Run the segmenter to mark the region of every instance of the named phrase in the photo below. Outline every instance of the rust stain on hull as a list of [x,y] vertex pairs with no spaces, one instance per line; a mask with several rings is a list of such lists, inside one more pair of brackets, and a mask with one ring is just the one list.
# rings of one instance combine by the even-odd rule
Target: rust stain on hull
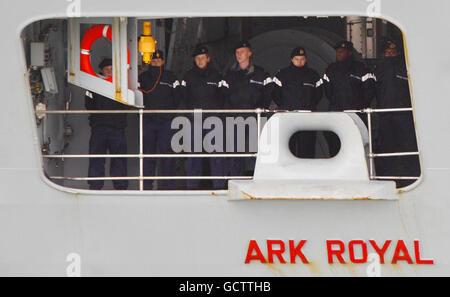
[[310,262],[307,266],[310,270],[312,275],[315,276],[320,276],[321,274],[319,264],[314,262]]
[[286,276],[284,272],[278,267],[274,264],[266,264],[266,267],[277,276],[285,277]]

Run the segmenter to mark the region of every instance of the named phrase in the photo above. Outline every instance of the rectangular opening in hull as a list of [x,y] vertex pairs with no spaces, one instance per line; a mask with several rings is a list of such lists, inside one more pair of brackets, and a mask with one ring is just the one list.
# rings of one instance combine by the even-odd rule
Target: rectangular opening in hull
[[[255,165],[261,156],[261,134],[267,122],[277,114],[342,113],[357,115],[365,128],[361,130],[365,150],[368,181],[395,181],[397,188],[412,189],[421,178],[420,162],[403,33],[393,24],[379,19],[363,17],[199,17],[158,19],[128,18],[84,18],[79,20],[79,54],[73,54],[71,20],[42,20],[29,25],[22,33],[32,104],[36,111],[36,121],[45,176],[55,184],[75,190],[162,191],[226,191],[230,180],[254,180]],[[308,158],[314,160],[338,157],[339,143],[328,133],[317,133],[296,146],[306,149]],[[151,64],[143,63],[149,35],[156,40],[156,51],[151,51]],[[107,26],[124,39],[127,45],[108,37]],[[89,30],[102,25],[105,32],[97,36]],[[71,78],[75,73],[82,76],[82,85]],[[81,48],[84,40],[92,38],[89,48]],[[145,27],[149,22],[151,26],[150,35]]]

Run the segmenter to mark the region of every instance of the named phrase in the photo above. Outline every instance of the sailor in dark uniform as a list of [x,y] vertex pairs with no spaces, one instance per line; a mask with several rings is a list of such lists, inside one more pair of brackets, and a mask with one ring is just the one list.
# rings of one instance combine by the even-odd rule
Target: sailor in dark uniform
[[[331,64],[327,69],[325,74],[322,79],[326,96],[330,103],[329,111],[361,110],[368,107],[375,94],[375,77],[364,64],[354,59],[353,53],[354,49],[352,43],[347,41],[342,41],[335,46],[336,52],[336,62]],[[338,137],[332,133],[325,133],[328,143],[331,156],[334,156],[339,152],[340,142]],[[360,115],[363,121],[367,124],[367,117]]]
[[[235,48],[236,63],[231,67],[225,76],[222,85],[224,92],[226,109],[247,109],[268,108],[271,101],[271,94],[273,87],[273,81],[269,74],[260,67],[253,64],[252,57],[252,52],[251,45],[246,41],[241,41]],[[231,138],[230,135],[234,134],[234,153],[255,153],[256,151],[250,151],[250,147],[257,147],[257,143],[251,143],[245,139],[238,138],[236,125],[233,131],[227,130],[227,137]],[[230,158],[229,169],[230,176],[242,176],[245,172],[245,158]],[[255,115],[245,114],[236,114],[235,118],[242,117],[246,120],[256,121]],[[248,137],[255,139],[258,131],[249,131],[253,129],[246,129]],[[245,146],[245,151],[238,150],[239,146],[238,141]]]
[[[375,72],[377,81],[376,86],[376,100],[378,109],[411,108],[411,99],[408,75],[404,56],[399,47],[399,42],[389,40],[385,43],[384,50],[384,58],[377,64]],[[412,112],[396,112],[392,113],[383,113],[379,114],[379,126],[378,149],[380,153],[418,152],[418,149],[413,114]],[[406,157],[381,158],[376,160],[377,170],[377,174],[383,176],[395,176],[420,177],[420,164],[418,156],[408,156]],[[414,181],[397,181],[399,187],[406,186]]]
[[[89,154],[94,155],[103,155],[108,153],[116,155],[120,155],[127,154],[127,141],[125,131],[127,124],[127,114],[92,114],[89,118],[91,129],[91,136],[89,146]],[[85,98],[85,106],[87,110],[119,110],[128,109],[125,105],[101,95],[87,91]],[[116,177],[127,176],[127,158],[111,158],[110,163],[110,177]],[[91,158],[89,161],[89,177],[105,177],[105,164],[106,160],[103,158]],[[99,66],[102,76],[107,79],[112,76],[112,59],[104,59]],[[128,187],[128,180],[114,180],[113,185],[116,190],[126,190]],[[88,181],[91,190],[101,190],[104,185],[104,181],[96,181]]]
[[[216,110],[223,109],[223,98],[220,90],[222,78],[220,74],[211,64],[211,60],[208,48],[204,46],[197,46],[193,54],[194,62],[193,68],[187,72],[181,84],[182,102],[182,106],[190,110],[196,109],[211,110]],[[187,174],[190,176],[204,176],[203,169],[203,163],[204,159],[200,158],[190,158],[187,162]],[[213,176],[225,176],[225,158],[208,158],[211,174]],[[186,187],[190,190],[200,190],[200,180],[189,180]],[[213,180],[213,187],[215,190],[220,189],[225,189],[226,184],[226,180]],[[196,151],[194,141],[199,140],[195,137],[194,120],[191,116],[192,130],[192,135],[191,139],[192,147],[192,152],[201,153]],[[201,147],[203,148],[203,137],[211,131],[203,129],[203,134],[200,139],[202,143]],[[209,153],[221,153],[225,151],[223,150]],[[211,116],[221,118],[216,114]],[[206,154],[205,148],[201,151]],[[203,115],[205,119],[209,115]]]
[[[272,93],[273,100],[278,106],[280,110],[295,111],[303,110],[306,111],[315,111],[322,96],[322,88],[319,74],[314,70],[308,67],[306,50],[301,47],[296,47],[291,54],[291,64],[287,67],[279,71],[274,78],[275,87]],[[314,158],[315,154],[316,132],[306,131],[296,134],[294,140],[290,143],[291,151],[297,156],[303,158]]]
[[[158,50],[154,55],[148,70],[142,73],[139,77],[140,88],[144,95],[144,105],[146,110],[174,110],[178,109],[179,101],[175,91],[179,84],[174,73],[164,70],[164,57],[162,52]],[[174,116],[170,114],[146,114],[144,117],[144,154],[173,154],[171,143],[173,132],[171,128],[171,123]],[[160,176],[175,176],[176,170],[175,168],[176,160],[172,158],[161,158],[161,165],[158,171]],[[150,177],[156,175],[156,170],[157,158],[145,158],[144,163],[144,175]],[[172,180],[161,180],[158,184],[158,190],[174,190],[177,184]],[[147,190],[154,189],[152,180],[146,180],[143,187]]]

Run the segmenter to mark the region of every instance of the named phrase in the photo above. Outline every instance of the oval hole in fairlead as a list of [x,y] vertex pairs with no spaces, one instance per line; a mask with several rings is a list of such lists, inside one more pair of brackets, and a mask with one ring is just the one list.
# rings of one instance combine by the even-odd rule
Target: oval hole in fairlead
[[289,143],[289,149],[292,154],[296,157],[302,159],[330,159],[335,157],[339,152],[341,148],[341,143],[339,138],[334,132],[328,131],[298,131],[291,136]]

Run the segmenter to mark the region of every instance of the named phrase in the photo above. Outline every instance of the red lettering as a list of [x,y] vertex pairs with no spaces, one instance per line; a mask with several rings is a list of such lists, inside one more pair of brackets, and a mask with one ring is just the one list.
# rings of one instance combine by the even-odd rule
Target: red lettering
[[[367,250],[367,246],[365,242],[361,240],[357,240],[353,241],[350,241],[349,244],[349,252],[350,260],[352,263],[359,264],[366,263],[367,261],[368,254]],[[362,249],[362,258],[360,259],[356,259],[354,251],[354,246],[356,245],[361,245]]]
[[384,257],[385,254],[391,242],[391,240],[386,241],[382,248],[380,249],[377,244],[374,240],[369,240],[370,243],[378,255],[379,255],[380,259],[380,264],[385,264]]
[[[258,260],[262,263],[266,263],[266,260],[263,255],[259,247],[257,242],[255,240],[251,240],[249,246],[247,255],[245,263],[248,264],[252,261],[254,261]],[[253,252],[257,253],[255,254],[257,255],[253,255]]]
[[[274,262],[274,254],[279,259],[280,263],[285,264],[286,262],[283,257],[282,255],[285,251],[285,245],[283,241],[279,240],[269,240],[267,241],[268,253],[268,260],[270,264],[273,264]],[[279,245],[280,247],[280,249],[276,250],[272,247],[275,245]]]
[[[413,262],[411,258],[403,240],[399,240],[396,247],[393,258],[392,263],[393,264],[397,264],[398,261],[406,261],[410,264],[413,264]],[[403,253],[403,255],[400,254]]]
[[291,263],[294,264],[296,263],[296,258],[297,256],[300,257],[300,258],[304,264],[309,264],[308,260],[307,259],[304,255],[301,250],[304,245],[307,241],[306,240],[302,240],[298,245],[296,248],[293,240],[291,240],[289,241],[290,249],[290,255]]
[[[333,255],[335,255],[341,264],[346,264],[345,260],[343,259],[342,255],[345,251],[345,246],[343,242],[339,240],[334,241],[332,240],[327,240],[327,246],[328,260],[329,264],[333,264]],[[339,247],[339,249],[338,250],[334,250],[333,247],[334,245],[338,245]]]
[[420,265],[432,265],[434,264],[434,260],[432,259],[429,260],[421,259],[420,252],[420,245],[419,247],[420,242],[417,240],[415,240],[414,243],[415,253],[416,263]]

